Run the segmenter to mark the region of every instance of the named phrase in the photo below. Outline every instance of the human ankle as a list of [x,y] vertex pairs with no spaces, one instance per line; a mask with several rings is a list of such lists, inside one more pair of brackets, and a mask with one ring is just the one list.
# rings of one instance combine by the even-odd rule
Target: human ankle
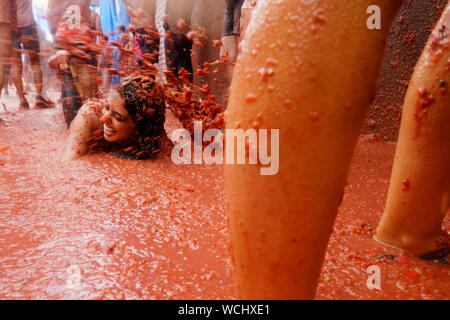
[[406,250],[416,256],[420,256],[443,248],[445,244],[442,240],[442,232],[438,232],[437,234],[424,237],[405,233],[399,233],[395,234],[383,231],[384,230],[377,230],[377,234],[373,237],[380,243],[400,249]]

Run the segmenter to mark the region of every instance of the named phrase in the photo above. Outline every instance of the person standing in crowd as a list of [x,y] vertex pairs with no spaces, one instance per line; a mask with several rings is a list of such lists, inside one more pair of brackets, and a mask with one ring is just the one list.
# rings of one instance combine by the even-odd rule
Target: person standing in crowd
[[[0,7],[0,88],[3,88],[6,78],[6,70],[7,66],[11,63],[10,59],[11,55],[12,43],[12,25],[15,25],[15,1],[11,0],[5,0]],[[1,96],[1,90],[0,92],[0,98]]]
[[193,36],[191,20],[195,3],[195,0],[185,0],[181,2],[176,0],[166,0],[166,14],[163,18],[163,25],[166,33],[165,42],[165,53],[168,70],[172,72],[174,76],[178,78],[180,74],[180,70],[183,69],[188,72],[188,79],[191,83],[194,82],[193,75],[193,64],[192,60]]
[[226,0],[226,6],[225,10],[222,34],[222,46],[220,50],[220,58],[226,61],[226,75],[229,81],[231,81],[234,65],[236,61],[238,53],[238,47],[240,34],[240,30],[241,10],[244,0]]
[[16,26],[14,26],[13,37],[14,48],[13,53],[13,69],[12,76],[20,101],[20,106],[23,108],[29,108],[29,105],[25,97],[22,78],[23,74],[22,54],[23,50],[29,55],[29,59],[33,76],[33,79],[36,91],[36,97],[35,108],[50,108],[55,106],[54,102],[43,95],[43,76],[40,64],[40,59],[39,55],[40,51],[39,38],[36,23],[34,19],[32,7],[32,2],[28,0],[16,0]]
[[4,73],[4,84],[2,90],[6,93],[4,94],[9,95],[9,87],[11,80],[12,82],[11,75],[11,64],[7,64],[9,65],[6,65]]
[[133,45],[131,39],[131,38],[125,26],[124,25],[120,25],[118,26],[119,36],[119,43],[121,44],[122,48],[126,50],[126,52],[125,53],[122,49],[118,51],[118,62],[120,67],[120,71],[124,73],[123,74],[127,75],[131,67],[130,65],[131,63],[131,59],[130,54],[126,53],[131,51],[133,49]]
[[128,12],[130,16],[130,29],[132,32],[134,39],[134,44],[136,51],[136,58],[138,62],[144,59],[149,63],[156,64],[159,62],[159,54],[160,36],[157,30],[154,19],[156,4],[153,0],[145,4],[149,10],[144,10],[142,2],[136,3],[127,0]]
[[231,81],[234,65],[236,61],[238,53],[238,47],[240,42],[243,38],[250,22],[253,13],[257,6],[258,2],[257,0],[226,0],[226,5],[223,26],[222,45],[220,53],[220,57],[227,62],[226,67],[228,81]]
[[[91,94],[90,98],[99,98],[99,84],[101,84],[101,78],[99,70],[100,52],[97,50],[89,50],[88,53],[91,57],[87,62],[89,66],[87,67],[90,71],[91,89]],[[101,21],[100,17],[98,13],[91,9],[90,10],[90,16],[88,26],[90,31],[90,35],[91,41],[95,44],[100,44],[102,40],[107,40],[107,38],[103,36],[103,31],[101,25]],[[89,3],[90,6],[90,0]]]
[[[98,84],[99,80],[98,63],[98,50],[91,49],[100,42],[99,35],[102,31],[99,15],[94,11],[90,9],[91,0],[65,0],[65,7],[57,6],[49,15],[51,16],[49,20],[51,28],[55,32],[57,49],[70,49],[66,51],[71,52],[70,61],[70,66],[74,76],[77,81],[76,85],[80,95],[84,99],[90,99],[98,96]],[[78,35],[78,37],[68,38],[66,31],[72,32]],[[54,24],[59,15],[59,22]],[[58,32],[54,28],[56,24]]]
[[102,33],[99,15],[90,9],[91,0],[65,0],[62,4],[54,3],[55,7],[49,12],[49,21],[51,29],[54,33],[56,38],[56,49],[59,51],[49,59],[49,65],[54,68],[58,69],[59,74],[62,75],[62,88],[63,110],[68,126],[75,116],[80,104],[78,100],[86,101],[98,96],[98,84],[100,80],[99,76],[97,54],[100,49],[98,42]]
[[193,69],[191,57],[191,53],[193,44],[193,39],[187,36],[189,29],[184,19],[180,18],[174,26],[170,26],[168,20],[164,24],[164,28],[166,32],[165,43],[165,47],[168,70],[172,72],[174,76],[178,78],[180,70],[183,69],[187,71],[189,75],[188,79],[192,84],[193,80]]
[[100,90],[100,96],[103,96],[109,89],[111,85],[112,77],[110,71],[114,64],[114,48],[107,45],[107,41],[101,38],[100,43],[103,48],[101,54],[99,58],[99,67],[101,71],[102,84]]
[[72,55],[70,62],[71,67],[77,80],[77,86],[82,99],[90,99],[98,97],[98,89],[99,85],[98,58],[97,60],[98,51],[89,49],[86,44],[92,45],[98,43],[98,33],[102,33],[99,15],[94,11],[90,9],[90,4],[91,0],[81,0],[78,5],[72,5],[67,8],[61,20],[61,24],[69,30],[87,38],[88,43],[82,38],[74,44],[82,50],[81,55]]

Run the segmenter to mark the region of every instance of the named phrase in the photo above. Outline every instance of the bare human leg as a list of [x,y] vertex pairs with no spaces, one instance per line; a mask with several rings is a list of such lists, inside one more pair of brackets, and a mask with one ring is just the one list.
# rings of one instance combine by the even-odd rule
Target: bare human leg
[[[12,31],[10,23],[0,23],[0,88],[3,88],[6,78],[5,71],[6,67],[10,62],[12,46]],[[0,94],[1,97],[1,91]]]
[[424,255],[440,249],[448,249],[448,242],[445,238],[446,233],[441,230],[441,225],[449,207],[450,185],[450,97],[448,90],[450,79],[450,4],[448,4],[430,37],[413,74],[404,102],[402,120],[385,211],[374,238],[384,243],[400,248],[405,249],[418,256]]
[[47,98],[43,96],[43,77],[42,70],[40,64],[40,59],[38,54],[36,50],[36,52],[29,53],[31,67],[33,74],[33,80],[35,85],[36,91],[36,108],[50,108],[55,106],[54,102]]
[[220,58],[227,62],[225,64],[227,81],[231,81],[233,73],[234,67],[237,57],[238,53],[238,49],[239,39],[237,35],[228,35],[222,37],[222,45],[220,49]]
[[390,26],[401,1],[377,1],[381,11],[381,30],[370,30],[366,27],[367,11],[372,1],[319,1],[282,0],[260,2],[254,14],[258,16],[249,26],[234,72],[226,122],[227,129],[241,128],[245,130],[251,128],[279,129],[279,144],[280,162],[278,175],[262,176],[257,165],[225,165],[226,209],[230,222],[231,249],[240,296],[244,299],[313,299],[321,267],[334,220],[341,200],[352,155],[373,92]]
[[15,50],[13,50],[13,54],[12,65],[11,71],[12,69],[12,78],[18,94],[20,101],[20,108],[27,109],[29,109],[29,105],[25,97],[22,78],[23,68],[21,56],[21,53]]

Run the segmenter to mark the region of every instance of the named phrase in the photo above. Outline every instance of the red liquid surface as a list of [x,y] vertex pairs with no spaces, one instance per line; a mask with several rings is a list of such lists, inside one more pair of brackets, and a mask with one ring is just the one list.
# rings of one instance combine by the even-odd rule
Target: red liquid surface
[[[227,245],[228,237],[224,208],[222,167],[202,165],[173,165],[169,150],[153,161],[122,160],[105,153],[89,155],[79,160],[64,163],[60,160],[67,132],[60,107],[48,110],[31,110],[2,116],[8,121],[0,124],[0,148],[11,146],[0,154],[0,299],[237,299]],[[383,211],[395,148],[394,144],[360,139],[351,169],[345,194],[328,248],[317,293],[318,299],[448,299],[450,295],[450,268],[440,263],[424,261],[377,243],[371,238]],[[381,290],[367,288],[367,268],[377,264],[381,270]],[[17,111],[18,99],[2,97],[9,111]],[[75,287],[69,285],[73,268],[80,271],[80,281]],[[180,125],[169,113],[166,128],[171,131]],[[374,258],[384,254],[395,255],[395,260]],[[450,228],[448,215],[443,227]]]

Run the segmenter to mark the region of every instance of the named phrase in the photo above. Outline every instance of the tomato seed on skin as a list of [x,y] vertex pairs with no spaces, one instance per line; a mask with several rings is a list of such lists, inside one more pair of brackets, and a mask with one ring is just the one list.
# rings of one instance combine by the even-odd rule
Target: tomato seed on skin
[[249,93],[245,99],[246,104],[247,103],[251,103],[256,101],[257,100],[257,96],[255,94],[251,93]]
[[405,178],[402,182],[403,187],[403,191],[408,191],[410,187],[410,182],[408,178]]
[[308,115],[309,118],[313,121],[317,121],[318,119],[318,113],[313,111],[310,111]]

